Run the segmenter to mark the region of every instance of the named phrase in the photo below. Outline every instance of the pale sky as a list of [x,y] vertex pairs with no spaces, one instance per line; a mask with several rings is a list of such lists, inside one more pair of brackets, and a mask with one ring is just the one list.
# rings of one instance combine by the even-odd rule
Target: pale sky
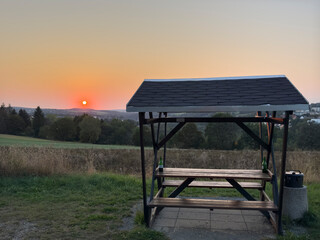
[[62,108],[81,107],[82,100],[88,100],[88,107],[96,109],[125,109],[126,104],[145,78],[198,78],[261,75],[286,75],[310,103],[320,101],[320,0],[255,0],[191,1],[185,0],[137,1],[57,0],[0,0],[0,103],[23,107]]

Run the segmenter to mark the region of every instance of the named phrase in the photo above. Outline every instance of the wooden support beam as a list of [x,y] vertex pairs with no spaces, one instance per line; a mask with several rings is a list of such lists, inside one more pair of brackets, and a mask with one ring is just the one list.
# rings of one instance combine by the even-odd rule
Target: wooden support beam
[[260,146],[261,146],[267,150],[269,149],[269,145],[267,144],[261,139],[249,128],[243,123],[241,122],[237,122],[237,125],[240,127],[250,136],[257,142],[258,142]]
[[[151,227],[154,222],[156,216],[159,212],[159,208],[158,207],[154,207],[150,212],[149,228],[150,227]],[[156,195],[155,194],[154,198],[158,198],[161,194],[161,193],[163,190],[163,188],[160,188]]]
[[177,132],[184,126],[185,122],[182,122],[180,123],[174,128],[170,131],[168,135],[164,137],[157,146],[158,151],[167,141],[168,141],[173,137],[176,132]]
[[[157,146],[157,141],[155,137],[154,124],[150,124],[151,130],[152,141],[153,145],[154,157],[153,165],[152,180],[150,194],[150,202],[153,199],[154,191],[155,176],[155,171],[157,167],[157,155],[158,151]],[[149,112],[149,117],[151,118],[153,117],[153,113],[151,112]],[[159,180],[158,182],[158,189],[159,187]],[[159,116],[160,118],[160,115]]]
[[145,118],[145,113],[141,112],[139,112],[139,119],[140,137],[140,142],[141,160],[141,166],[142,178],[143,194],[143,198],[144,216],[144,221],[147,226],[149,225],[149,208],[147,205],[146,183],[145,170],[145,163],[144,144],[143,123]]
[[284,122],[283,142],[282,151],[281,165],[280,182],[279,204],[278,220],[278,224],[277,222],[279,234],[283,235],[282,222],[282,215],[283,199],[284,177],[286,169],[286,154],[287,148],[288,134],[289,116],[290,112],[287,111],[285,115]]
[[263,193],[264,197],[267,201],[271,201],[271,199],[270,198],[264,190],[262,190],[262,195]]
[[[274,127],[274,123],[267,123],[268,140],[268,144],[270,147],[270,148],[267,154],[267,166],[269,166],[270,156],[271,151],[272,151],[273,139]],[[275,110],[272,114],[272,117],[275,117],[276,113]],[[267,117],[269,117],[269,113],[267,111]]]
[[[164,143],[163,159],[163,167],[167,166],[166,165],[166,143]],[[165,122],[164,131],[164,137],[168,136],[167,135],[167,122]],[[167,113],[164,113],[165,118],[167,118]]]
[[182,118],[177,117],[174,117],[170,118],[157,118],[145,119],[144,124],[158,123],[161,122],[172,122],[170,123],[177,122],[186,122],[184,123],[191,122],[240,122],[269,122],[277,124],[283,124],[283,119],[279,118],[253,117],[227,117],[225,118],[207,117],[198,118],[194,117],[180,117]]
[[233,179],[230,179],[226,178],[227,181],[242,195],[248,200],[251,201],[256,201],[256,199],[254,198],[243,188],[242,187],[238,182]]
[[188,178],[182,182],[180,186],[175,189],[168,197],[170,198],[174,198],[180,194],[195,178]]
[[[241,185],[240,185],[233,179],[226,179],[232,186],[248,200],[251,201],[256,201],[256,199],[251,196],[246,190],[241,187]],[[260,210],[262,214],[263,214],[268,218],[270,218],[269,213],[266,211]]]
[[[156,147],[157,149],[156,145],[155,136],[154,125],[152,122],[150,125],[151,131],[151,135],[153,146],[154,151],[156,151]],[[151,118],[153,118],[153,114],[151,111],[149,114],[150,119]]]

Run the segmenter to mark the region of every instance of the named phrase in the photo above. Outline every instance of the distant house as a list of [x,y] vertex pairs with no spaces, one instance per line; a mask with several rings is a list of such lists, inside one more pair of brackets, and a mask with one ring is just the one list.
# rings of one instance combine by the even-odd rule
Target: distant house
[[307,123],[313,123],[320,124],[320,119],[311,119],[307,121],[309,122]]
[[301,116],[309,113],[309,110],[297,110],[293,112],[295,113],[294,114],[297,116]]
[[320,113],[320,107],[311,107],[311,111],[313,112],[317,112]]

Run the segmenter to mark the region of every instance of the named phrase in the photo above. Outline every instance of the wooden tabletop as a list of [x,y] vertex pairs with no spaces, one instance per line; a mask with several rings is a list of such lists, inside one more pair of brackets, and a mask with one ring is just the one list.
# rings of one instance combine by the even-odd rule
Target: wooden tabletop
[[271,181],[272,174],[269,170],[268,173],[263,173],[262,170],[235,169],[205,169],[185,168],[163,168],[163,172],[159,172],[157,168],[156,173],[156,177],[174,177],[197,178],[221,178],[225,179],[227,178],[236,179],[245,179],[262,180]]

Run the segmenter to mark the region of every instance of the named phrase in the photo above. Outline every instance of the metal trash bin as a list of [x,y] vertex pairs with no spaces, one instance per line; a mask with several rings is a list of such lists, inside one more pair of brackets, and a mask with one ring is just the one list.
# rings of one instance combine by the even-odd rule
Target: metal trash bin
[[291,219],[297,219],[302,218],[304,213],[308,211],[307,188],[306,186],[303,186],[303,180],[304,174],[300,172],[302,171],[296,170],[292,171],[289,171],[285,173],[285,179],[284,177],[285,182],[283,197],[283,215],[287,216]]

